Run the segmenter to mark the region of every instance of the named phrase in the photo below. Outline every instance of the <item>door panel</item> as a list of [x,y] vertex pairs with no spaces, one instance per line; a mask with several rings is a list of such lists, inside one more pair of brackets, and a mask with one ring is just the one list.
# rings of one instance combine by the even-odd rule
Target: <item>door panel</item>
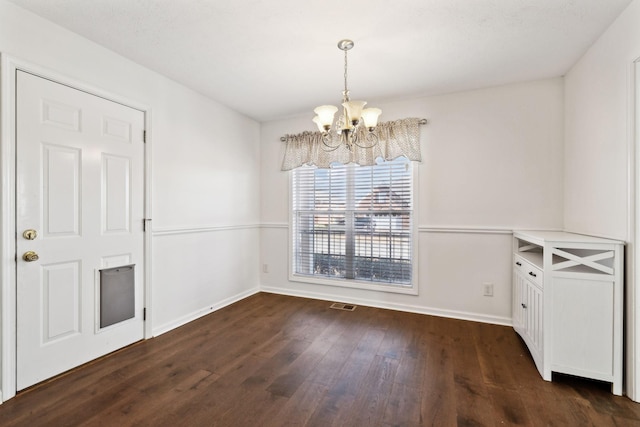
[[77,261],[60,264],[48,265],[42,267],[43,276],[41,293],[43,297],[43,343],[47,344],[80,333],[80,316],[81,312],[80,299],[81,290],[80,285],[80,263]]
[[103,177],[102,180],[102,188],[103,200],[102,205],[103,233],[124,233],[129,232],[131,223],[130,200],[129,188],[131,163],[129,158],[125,158],[109,155],[103,155],[102,164]]
[[[16,151],[17,301],[17,390],[22,389],[143,338],[143,264],[144,148],[143,144],[144,112],[24,72],[17,71]],[[135,264],[134,287],[135,317],[100,329],[100,269]],[[22,254],[34,251],[39,257],[31,262],[23,259]],[[27,229],[35,229],[38,235],[32,240],[22,234]]]
[[43,144],[43,215],[44,237],[63,236],[78,236],[80,228],[80,213],[81,151],[77,149]]

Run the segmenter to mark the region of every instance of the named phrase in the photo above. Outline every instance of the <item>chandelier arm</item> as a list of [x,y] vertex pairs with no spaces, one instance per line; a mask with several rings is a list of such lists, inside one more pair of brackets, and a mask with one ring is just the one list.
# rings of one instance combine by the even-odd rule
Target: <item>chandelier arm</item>
[[327,144],[323,139],[323,145],[322,147],[323,151],[328,152],[332,152],[338,149],[341,145],[342,144],[339,144],[334,146]]
[[373,132],[367,132],[365,136],[365,141],[372,141],[370,145],[362,145],[359,143],[360,139],[358,138],[354,138],[353,143],[357,146],[364,149],[372,148],[379,143],[379,138],[377,134]]
[[[334,145],[329,142],[334,142],[332,137],[330,133],[327,133],[322,135],[322,140],[323,146],[324,144],[323,150],[328,151],[333,151],[340,147],[341,143],[343,142],[339,139],[335,145]],[[324,147],[326,147],[330,149],[328,150],[324,149]]]

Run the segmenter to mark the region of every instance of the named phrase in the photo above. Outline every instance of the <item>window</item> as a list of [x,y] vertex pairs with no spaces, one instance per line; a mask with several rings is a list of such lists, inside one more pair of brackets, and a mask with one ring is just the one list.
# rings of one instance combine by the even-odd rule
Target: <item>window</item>
[[412,289],[413,269],[412,263],[413,249],[413,175],[411,162],[402,157],[392,161],[379,161],[375,166],[335,165],[330,169],[319,169],[311,167],[299,167],[292,172],[292,272],[298,278],[332,280],[332,284],[351,285],[355,284],[383,285],[401,290]]

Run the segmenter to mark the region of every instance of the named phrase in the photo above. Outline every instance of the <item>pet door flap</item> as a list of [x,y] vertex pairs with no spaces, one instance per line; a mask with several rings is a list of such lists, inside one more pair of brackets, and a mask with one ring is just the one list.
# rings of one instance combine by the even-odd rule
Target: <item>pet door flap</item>
[[134,317],[135,313],[135,264],[100,270],[100,329]]

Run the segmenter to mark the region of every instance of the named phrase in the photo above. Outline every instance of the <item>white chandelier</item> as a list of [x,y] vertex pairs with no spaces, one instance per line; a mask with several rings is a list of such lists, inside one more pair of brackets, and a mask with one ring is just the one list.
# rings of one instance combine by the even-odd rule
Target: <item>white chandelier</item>
[[353,41],[346,39],[338,42],[338,48],[344,51],[344,86],[342,106],[343,110],[332,131],[334,117],[339,108],[332,105],[323,105],[314,109],[316,115],[313,119],[322,134],[323,143],[327,151],[334,151],[344,144],[351,151],[354,145],[363,148],[370,148],[378,144],[378,137],[375,132],[378,118],[382,111],[377,108],[364,108],[366,101],[351,101],[347,84],[347,73],[348,65],[346,52],[355,46]]

